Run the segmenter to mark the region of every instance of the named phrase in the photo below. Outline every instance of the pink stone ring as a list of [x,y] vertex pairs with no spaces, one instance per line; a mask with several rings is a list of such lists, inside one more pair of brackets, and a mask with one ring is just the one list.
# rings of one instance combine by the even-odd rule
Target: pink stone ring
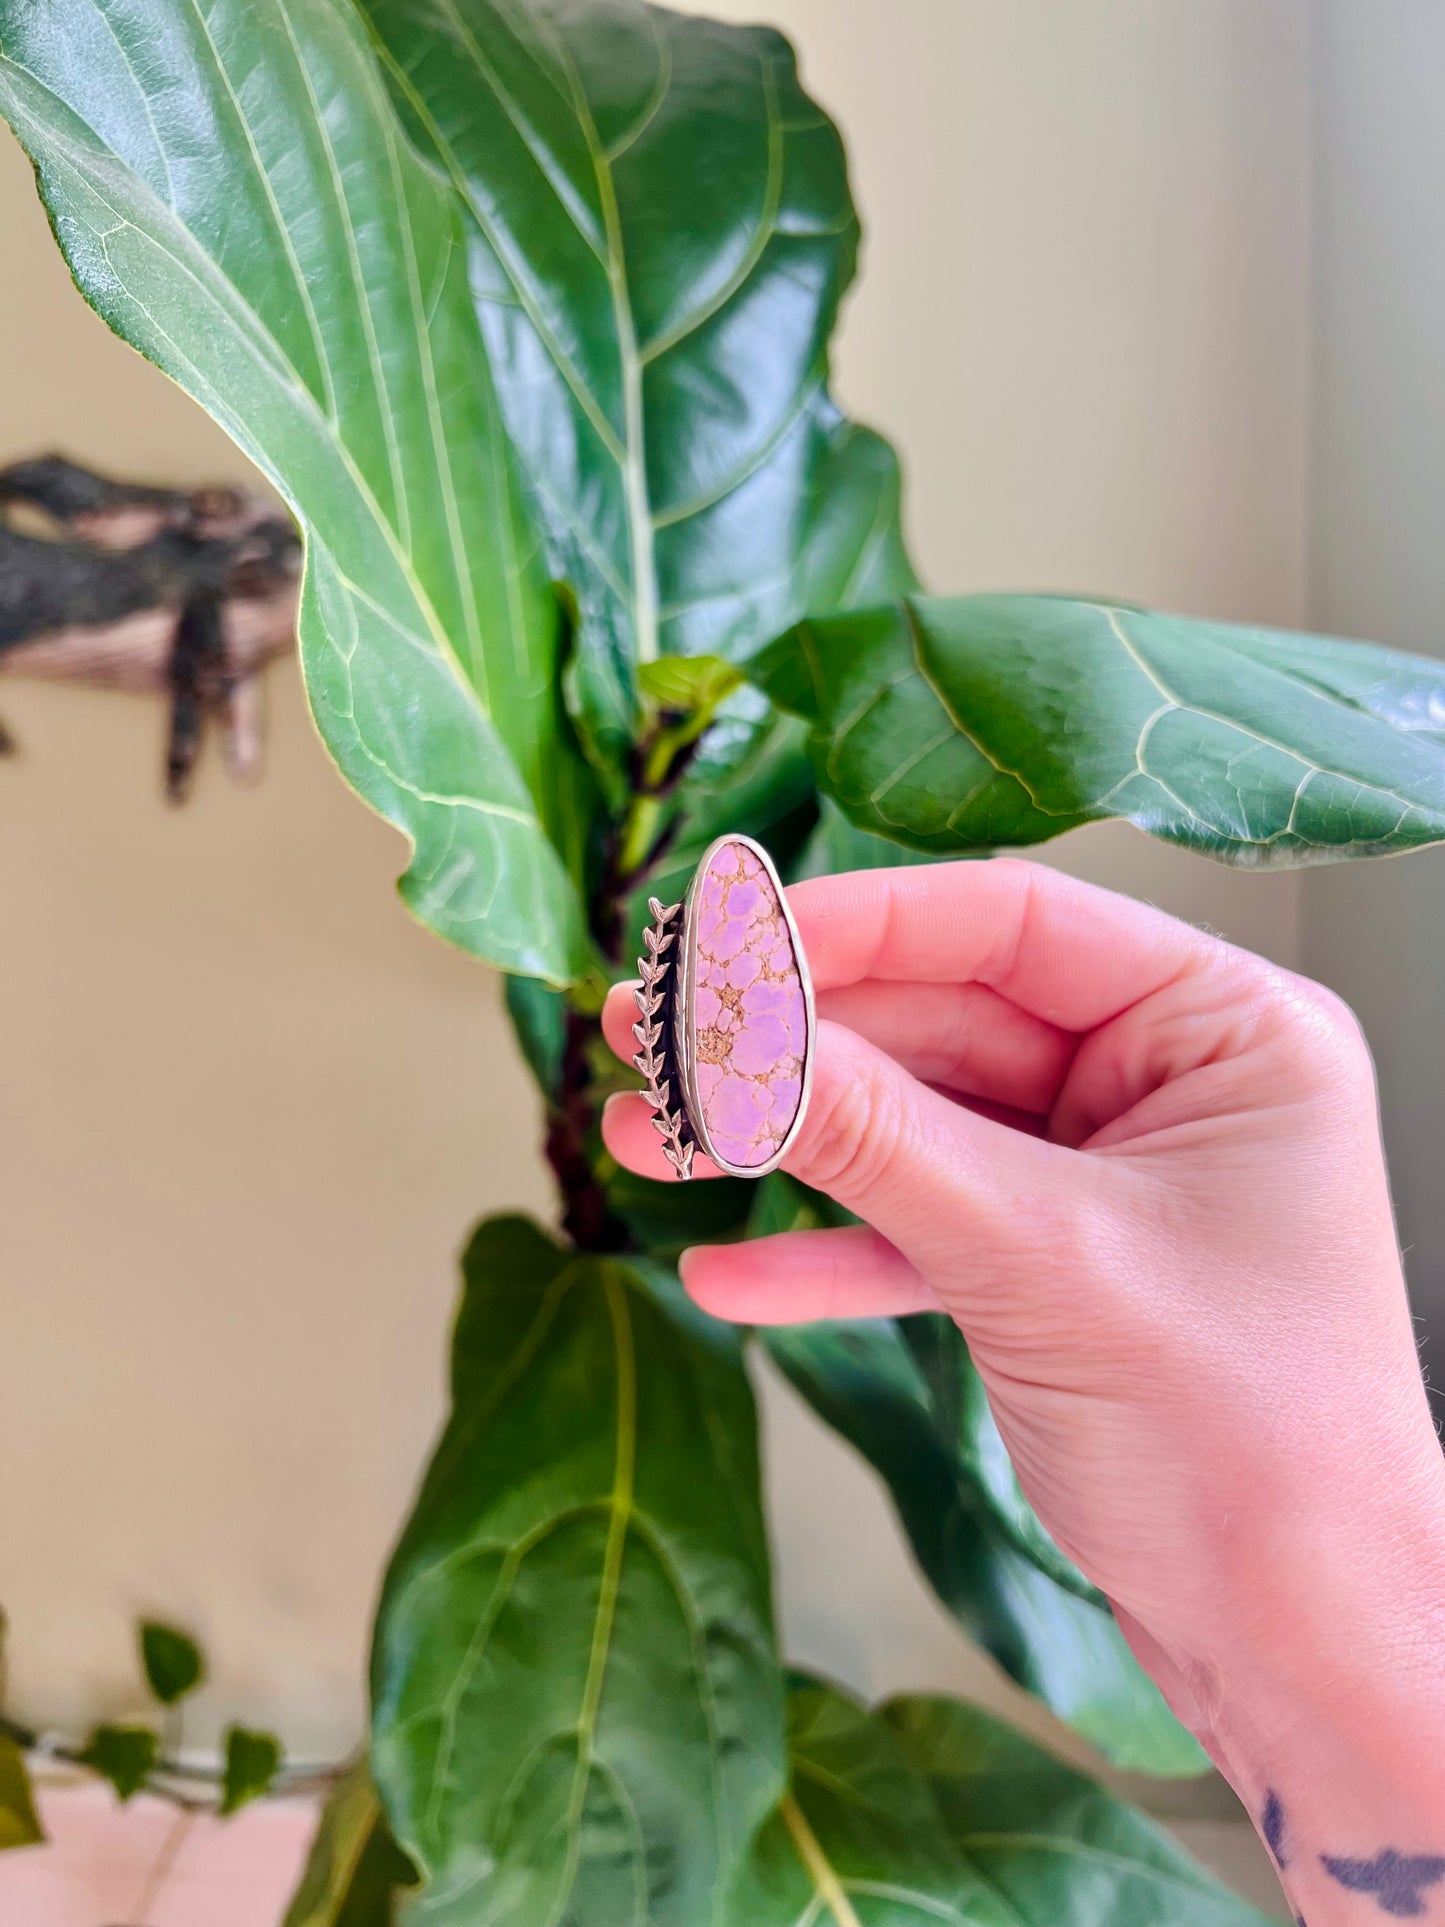
[[667,907],[654,897],[639,970],[636,1067],[648,1081],[645,1092],[668,1159],[682,1179],[690,1178],[696,1147],[725,1174],[756,1179],[776,1169],[799,1133],[808,1101],[814,1031],[813,999],[807,965],[779,877],[765,849],[745,835],[718,838],[704,853],[683,902]]

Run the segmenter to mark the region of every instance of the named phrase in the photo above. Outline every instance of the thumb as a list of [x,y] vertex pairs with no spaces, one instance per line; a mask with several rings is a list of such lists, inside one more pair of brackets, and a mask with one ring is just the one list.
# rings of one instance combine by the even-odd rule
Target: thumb
[[1037,1231],[1053,1236],[1072,1174],[1066,1169],[1067,1151],[970,1111],[923,1084],[876,1046],[839,1024],[818,1021],[811,1098],[798,1138],[784,1162],[787,1171],[863,1218],[928,1277],[958,1270],[961,1257],[990,1248],[1002,1254]]

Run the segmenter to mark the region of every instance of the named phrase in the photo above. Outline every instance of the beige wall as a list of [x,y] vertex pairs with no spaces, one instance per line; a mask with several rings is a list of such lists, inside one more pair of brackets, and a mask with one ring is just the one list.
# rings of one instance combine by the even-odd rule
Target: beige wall
[[[273,677],[270,767],[259,791],[240,794],[209,769],[193,806],[172,814],[158,801],[159,715],[124,699],[0,684],[0,705],[26,752],[0,775],[0,1038],[0,1241],[6,1305],[0,1352],[0,1595],[12,1613],[16,1702],[39,1718],[73,1721],[125,1699],[130,1613],[157,1606],[205,1630],[217,1665],[209,1711],[275,1720],[302,1753],[332,1753],[354,1733],[367,1611],[378,1568],[437,1413],[453,1251],[479,1211],[545,1199],[530,1107],[487,976],[410,925],[391,893],[397,840],[344,792],[309,733],[289,670]],[[901,442],[920,563],[933,585],[1094,588],[1200,612],[1292,622],[1302,614],[1306,187],[1305,0],[777,0],[768,10],[801,40],[808,77],[848,130],[871,241],[840,355],[844,400]],[[69,288],[15,150],[0,152],[0,362],[13,374],[0,409],[0,456],[56,446],[127,473],[169,480],[240,474],[240,461],[189,403],[109,338]],[[871,1689],[932,1684],[976,1690],[985,1673],[913,1580],[868,1481],[782,1395],[768,1394],[771,1484],[790,1646]],[[1119,831],[1072,839],[1061,860],[1293,961],[1297,953],[1298,883],[1235,876]]]
[[[1309,603],[1311,625],[1445,656],[1445,571],[1441,565],[1441,517],[1445,494],[1445,412],[1440,317],[1445,304],[1445,117],[1440,110],[1445,61],[1445,11],[1433,0],[1319,0],[1312,18],[1317,82],[1314,147],[1315,329]],[[1379,1065],[1392,1178],[1414,1301],[1427,1320],[1424,1357],[1433,1367],[1439,1416],[1445,1420],[1445,1381],[1438,1350],[1445,1341],[1445,1186],[1441,1182],[1445,1100],[1445,849],[1395,862],[1344,866],[1309,877],[1306,888],[1306,964],[1350,999],[1365,1024]]]

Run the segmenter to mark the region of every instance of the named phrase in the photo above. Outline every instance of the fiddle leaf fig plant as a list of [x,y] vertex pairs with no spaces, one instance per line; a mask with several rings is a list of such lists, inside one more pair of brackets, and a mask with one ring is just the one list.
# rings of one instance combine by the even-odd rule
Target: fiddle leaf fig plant
[[[668,1265],[681,1247],[830,1210],[785,1181],[665,1187],[619,1173],[600,1147],[599,1109],[618,1081],[596,1026],[604,985],[627,971],[650,894],[674,902],[703,847],[724,829],[760,837],[791,876],[1032,843],[1109,815],[1236,864],[1396,852],[1445,836],[1445,674],[1387,652],[1048,597],[922,598],[902,540],[898,462],[829,395],[828,346],[859,245],[842,144],[778,34],[612,0],[0,0],[0,108],[33,158],[41,196],[82,295],[225,426],[291,505],[306,543],[300,654],[313,716],[344,776],[411,841],[401,894],[437,933],[508,973],[508,1006],[537,1086],[562,1235],[512,1217],[482,1224],[466,1253],[447,1423],[382,1587],[372,1663],[372,1754],[333,1798],[291,1919],[511,1927],[937,1921],[1220,1923],[1259,1919],[1183,1859],[1145,1819],[965,1706],[905,1701],[872,1714],[788,1674],[775,1645],[746,1341],[691,1308]],[[924,1574],[961,1627],[1111,1761],[1159,1774],[1194,1774],[1208,1763],[1129,1655],[1105,1602],[1046,1535],[1014,1479],[961,1335],[936,1318],[771,1334],[769,1349],[806,1400],[880,1471]],[[263,1786],[276,1762],[238,1735],[236,1799]]]

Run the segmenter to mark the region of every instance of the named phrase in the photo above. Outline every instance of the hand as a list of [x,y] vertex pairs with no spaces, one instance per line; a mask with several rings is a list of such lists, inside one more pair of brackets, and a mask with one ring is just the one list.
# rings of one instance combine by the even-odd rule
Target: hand
[[[722,1318],[770,1323],[943,1308],[963,1327],[1024,1489],[1057,1542],[1110,1599],[1137,1654],[1291,1859],[1285,1835],[1308,1837],[1310,1914],[1372,1905],[1323,1871],[1322,1855],[1368,1856],[1409,1842],[1370,1838],[1402,1812],[1396,1795],[1374,1821],[1357,1800],[1348,1839],[1331,1803],[1368,1744],[1350,1729],[1366,1709],[1423,1710],[1433,1742],[1434,1853],[1445,1854],[1445,1468],[1426,1408],[1387,1194],[1370,1061],[1354,1018],[1327,991],[1154,911],[1028,863],[997,861],[855,874],[808,882],[789,893],[819,997],[811,1110],[786,1167],[864,1218],[868,1228],[791,1234],[687,1254],[682,1275],[699,1303]],[[667,1172],[640,1098],[610,1105],[605,1137],[620,1162],[654,1176]],[[631,1058],[631,996],[614,991],[604,1019],[612,1047]],[[1292,1788],[1288,1750],[1306,1736],[1317,1761],[1306,1786]],[[1349,1737],[1335,1763],[1322,1730]]]

